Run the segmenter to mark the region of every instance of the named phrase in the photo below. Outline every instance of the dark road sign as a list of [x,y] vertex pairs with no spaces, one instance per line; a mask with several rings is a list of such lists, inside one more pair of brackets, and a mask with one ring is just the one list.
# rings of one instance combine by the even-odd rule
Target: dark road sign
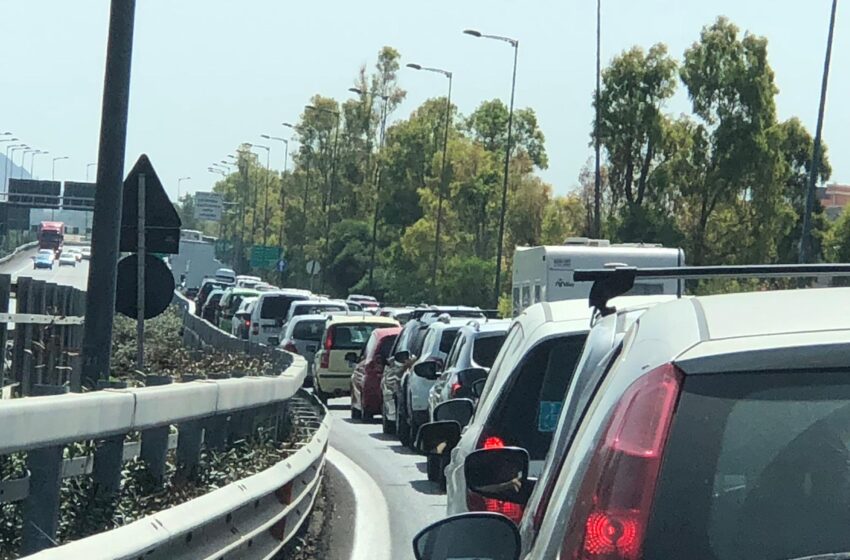
[[179,245],[181,221],[148,157],[143,153],[124,181],[120,244],[120,252],[137,252],[138,237],[137,233],[138,225],[138,181],[141,174],[145,174],[145,226],[146,250],[153,253],[170,254],[179,254]]
[[61,183],[57,181],[49,181],[25,179],[9,179],[9,187],[8,202],[11,204],[25,206],[31,208],[39,208],[58,209],[60,206],[60,201]]
[[[145,259],[145,319],[149,319],[157,316],[165,310],[171,302],[175,286],[173,275],[165,262],[156,256],[148,254]],[[137,317],[137,271],[138,255],[134,254],[121,259],[118,264],[118,269],[116,299],[116,311],[134,319]]]
[[62,202],[63,208],[78,209],[86,209],[93,210],[96,184],[92,183],[65,181],[64,185],[63,200]]

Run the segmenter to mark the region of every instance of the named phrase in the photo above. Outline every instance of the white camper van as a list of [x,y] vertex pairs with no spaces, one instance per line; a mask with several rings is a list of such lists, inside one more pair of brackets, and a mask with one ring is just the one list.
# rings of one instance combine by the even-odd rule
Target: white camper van
[[[660,245],[648,244],[612,244],[608,241],[582,238],[568,238],[563,246],[517,247],[514,253],[512,291],[513,311],[514,317],[531,304],[536,303],[588,298],[592,283],[573,281],[573,271],[577,269],[598,269],[614,263],[640,267],[676,267],[685,265],[684,250],[677,248],[666,248]],[[682,288],[680,280],[637,279],[630,295],[678,294]]]

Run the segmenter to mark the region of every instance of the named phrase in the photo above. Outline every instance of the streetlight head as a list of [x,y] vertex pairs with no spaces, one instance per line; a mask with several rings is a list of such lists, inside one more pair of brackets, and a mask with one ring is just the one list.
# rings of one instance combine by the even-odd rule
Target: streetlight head
[[294,125],[288,122],[283,122],[282,125],[283,126],[294,129],[295,127]]
[[421,70],[422,68],[422,66],[418,64],[412,63],[408,63],[406,66],[409,68],[417,70]]
[[476,30],[468,29],[466,29],[462,32],[465,34],[480,38],[482,35],[482,33]]
[[365,95],[365,92],[362,90],[358,88],[354,87],[349,87],[348,90],[350,92],[355,93],[359,95]]
[[305,108],[307,110],[318,110],[317,107],[316,107],[312,105],[306,105]]
[[262,134],[259,136],[265,139],[270,139],[272,138],[268,135],[266,134]]

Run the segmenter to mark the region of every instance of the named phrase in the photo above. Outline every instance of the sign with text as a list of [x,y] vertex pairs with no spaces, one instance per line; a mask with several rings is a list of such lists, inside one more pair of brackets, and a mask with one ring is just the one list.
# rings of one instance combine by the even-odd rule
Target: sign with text
[[281,255],[281,248],[274,246],[262,246],[256,245],[251,248],[250,264],[253,268],[270,270],[276,267]]
[[64,209],[74,209],[93,210],[96,186],[95,183],[64,181],[63,206]]
[[220,193],[206,192],[196,192],[194,196],[194,215],[195,219],[220,222],[223,212],[223,198]]
[[8,201],[10,204],[34,208],[45,208],[58,209],[60,206],[60,201],[61,183],[57,181],[47,181],[27,179],[15,179],[9,179],[9,188]]

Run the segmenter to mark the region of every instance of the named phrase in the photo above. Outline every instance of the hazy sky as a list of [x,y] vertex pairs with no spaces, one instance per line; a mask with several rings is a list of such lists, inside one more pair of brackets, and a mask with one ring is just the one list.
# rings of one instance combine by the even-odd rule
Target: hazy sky
[[[413,62],[453,70],[455,77],[453,99],[466,115],[483,99],[508,98],[512,55],[509,45],[462,35],[464,27],[518,38],[520,45],[516,103],[535,108],[547,140],[550,168],[542,174],[562,194],[575,186],[580,169],[593,153],[588,146],[594,78],[595,2],[591,0],[432,0],[424,3],[405,0],[312,0],[138,0],[126,169],[146,151],[173,197],[180,175],[194,178],[183,184],[183,191],[208,190],[217,177],[207,172],[207,166],[231,153],[240,142],[260,142],[259,134],[288,135],[280,122],[295,120],[313,93],[345,98],[361,64],[372,65],[379,48],[389,44],[402,52],[402,64]],[[86,164],[96,160],[109,4],[108,0],[0,0],[0,132],[10,130],[31,145],[72,159],[57,163],[57,178],[85,180]],[[719,14],[728,16],[743,29],[768,37],[770,58],[781,93],[777,99],[780,119],[796,115],[814,132],[831,0],[603,0],[603,63],[627,47],[665,42],[677,58]],[[850,14],[840,5],[824,137],[830,148],[835,181],[850,183]],[[441,76],[401,69],[401,84],[408,92],[407,100],[391,118],[402,118],[426,98],[444,94],[446,83]],[[682,87],[669,109],[677,114],[689,109]],[[40,158],[35,175],[49,177],[50,159]],[[282,166],[282,144],[274,144],[272,158]]]

